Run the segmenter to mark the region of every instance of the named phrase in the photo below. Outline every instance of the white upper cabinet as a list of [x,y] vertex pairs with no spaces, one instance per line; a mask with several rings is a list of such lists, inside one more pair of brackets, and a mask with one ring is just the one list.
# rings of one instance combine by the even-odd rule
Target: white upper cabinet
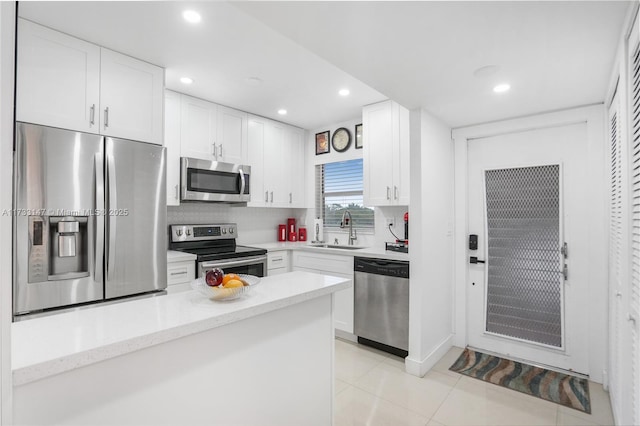
[[217,110],[217,160],[229,163],[242,164],[246,164],[247,160],[247,152],[248,140],[247,125],[248,114],[244,112],[230,108],[218,105]]
[[304,133],[301,129],[257,116],[249,116],[248,121],[248,162],[252,169],[251,178],[251,188],[252,200],[248,205],[252,207],[304,207],[304,167],[305,163],[304,148]]
[[264,154],[265,148],[265,135],[267,124],[267,120],[260,117],[252,116],[248,116],[248,163],[251,167],[250,184],[251,200],[247,205],[253,207],[263,207],[268,205],[269,201],[269,194],[264,182],[265,158]]
[[147,142],[162,144],[162,122],[164,71],[158,67],[58,32],[20,18],[18,25],[16,120],[67,129]]
[[247,113],[186,95],[182,95],[181,112],[182,156],[212,161],[218,161],[237,164],[245,164],[247,160],[248,141],[247,120]]
[[409,205],[409,111],[391,100],[363,107],[363,135],[364,145],[363,149],[364,165],[363,169],[364,181],[364,205],[372,206]]
[[216,160],[217,147],[216,140],[217,105],[203,100],[191,97],[186,95],[181,95],[181,156],[195,158],[212,161]]
[[18,29],[17,76],[16,83],[16,120],[85,132],[99,133],[100,59],[100,47],[19,18]]
[[102,48],[101,53],[100,103],[101,119],[101,133],[108,136],[130,139],[162,145],[164,72],[162,68],[110,50]]
[[176,206],[180,205],[180,163],[181,129],[180,116],[181,118],[181,97],[179,93],[166,90],[165,95],[164,124],[164,144],[166,148],[166,175],[167,205]]

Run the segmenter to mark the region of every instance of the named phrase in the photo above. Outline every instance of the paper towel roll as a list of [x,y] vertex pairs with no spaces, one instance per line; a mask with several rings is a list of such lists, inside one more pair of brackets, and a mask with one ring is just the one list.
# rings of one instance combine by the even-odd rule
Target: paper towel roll
[[314,221],[312,232],[313,239],[312,241],[316,242],[320,242],[324,241],[323,236],[323,223],[322,219],[318,218],[317,217]]

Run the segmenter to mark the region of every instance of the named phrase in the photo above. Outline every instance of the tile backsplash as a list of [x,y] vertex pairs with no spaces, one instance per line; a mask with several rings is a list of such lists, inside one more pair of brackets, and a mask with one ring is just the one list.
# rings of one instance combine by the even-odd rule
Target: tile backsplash
[[306,210],[279,208],[235,207],[231,205],[202,203],[185,203],[178,206],[167,207],[167,224],[202,224],[225,223],[238,223],[238,243],[243,244],[273,242],[277,240],[277,232],[278,224],[285,223],[288,217],[294,217],[299,221],[300,212],[306,212]]

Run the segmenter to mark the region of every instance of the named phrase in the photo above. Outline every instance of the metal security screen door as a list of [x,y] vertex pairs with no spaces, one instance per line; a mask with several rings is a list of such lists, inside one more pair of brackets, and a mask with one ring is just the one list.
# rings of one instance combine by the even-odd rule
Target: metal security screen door
[[561,235],[560,165],[537,166],[490,170],[484,171],[487,242],[487,259],[485,331],[491,333],[515,339],[557,348],[563,348],[563,261],[560,253]]

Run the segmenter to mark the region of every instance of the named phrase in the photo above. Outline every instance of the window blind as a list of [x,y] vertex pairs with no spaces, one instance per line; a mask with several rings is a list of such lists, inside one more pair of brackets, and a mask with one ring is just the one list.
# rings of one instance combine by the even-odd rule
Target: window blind
[[316,166],[316,217],[323,217],[324,227],[339,227],[343,213],[347,210],[351,213],[354,227],[361,229],[374,227],[374,210],[363,205],[363,159],[356,159],[342,162],[329,163]]

